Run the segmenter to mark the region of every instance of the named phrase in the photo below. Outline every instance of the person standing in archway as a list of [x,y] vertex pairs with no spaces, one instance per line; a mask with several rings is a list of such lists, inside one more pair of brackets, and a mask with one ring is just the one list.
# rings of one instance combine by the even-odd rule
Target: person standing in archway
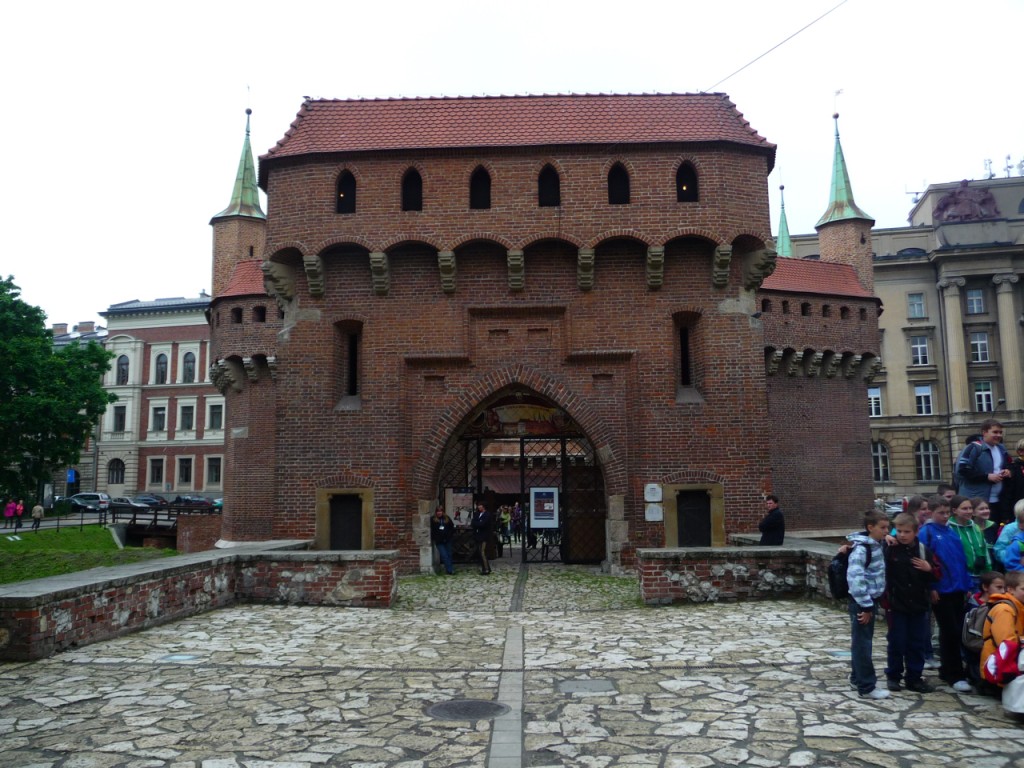
[[491,513],[486,510],[485,505],[481,502],[476,505],[470,523],[479,554],[481,566],[481,575],[487,575],[491,573],[491,569],[487,555],[487,546],[492,533],[493,521]]
[[454,574],[452,558],[452,541],[454,536],[455,528],[453,520],[448,516],[443,507],[439,505],[430,521],[431,529],[431,539],[438,551],[439,557],[447,575]]

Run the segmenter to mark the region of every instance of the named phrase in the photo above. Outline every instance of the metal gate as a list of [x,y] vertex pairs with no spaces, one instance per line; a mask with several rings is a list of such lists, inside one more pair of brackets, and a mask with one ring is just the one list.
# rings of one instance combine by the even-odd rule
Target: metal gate
[[[586,438],[576,435],[547,435],[543,436],[499,437],[465,436],[453,441],[444,454],[439,480],[439,499],[458,524],[464,522],[474,503],[481,500],[496,516],[500,506],[518,503],[522,511],[522,528],[509,544],[519,549],[523,562],[598,563],[605,559],[605,499],[602,473],[591,444]],[[457,537],[454,553],[472,559],[471,544],[460,544]],[[546,509],[531,509],[531,502],[545,503]]]

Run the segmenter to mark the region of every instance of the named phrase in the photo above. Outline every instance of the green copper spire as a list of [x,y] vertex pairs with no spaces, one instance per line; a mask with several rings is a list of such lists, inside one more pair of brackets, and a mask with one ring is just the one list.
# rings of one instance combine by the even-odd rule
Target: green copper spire
[[779,227],[776,242],[776,247],[777,255],[781,257],[792,257],[793,253],[792,248],[792,244],[785,210],[784,195],[784,185],[780,185],[781,210]]
[[228,207],[213,217],[213,219],[230,216],[243,216],[261,219],[266,219],[266,215],[261,209],[258,192],[256,172],[250,145],[250,129],[249,120],[252,110],[246,108],[246,132],[231,200]]
[[834,164],[833,168],[830,203],[828,208],[815,226],[816,230],[826,224],[847,220],[859,219],[873,221],[875,220],[856,205],[840,141],[838,127],[838,112],[832,116],[836,123]]

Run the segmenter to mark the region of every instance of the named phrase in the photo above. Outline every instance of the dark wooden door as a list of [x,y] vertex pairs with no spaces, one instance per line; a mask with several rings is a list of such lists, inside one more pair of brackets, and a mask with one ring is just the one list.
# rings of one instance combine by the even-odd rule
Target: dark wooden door
[[698,547],[711,546],[711,512],[710,497],[706,490],[696,490],[694,491],[680,491],[677,495],[677,515],[678,547]]
[[362,499],[357,495],[348,494],[332,496],[330,500],[330,549],[335,550],[360,550],[362,546]]

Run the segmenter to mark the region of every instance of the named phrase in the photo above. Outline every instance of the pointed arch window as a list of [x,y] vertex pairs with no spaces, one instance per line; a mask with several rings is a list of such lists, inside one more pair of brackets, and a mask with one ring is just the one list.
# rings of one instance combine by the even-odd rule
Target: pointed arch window
[[402,211],[421,211],[423,206],[422,193],[422,177],[416,169],[412,168],[407,170],[402,179],[401,185]]
[[117,361],[116,374],[116,383],[119,385],[127,385],[129,378],[129,358],[125,355],[120,355]]
[[538,203],[539,207],[556,207],[560,206],[560,178],[558,174],[552,166],[548,163],[541,171],[538,177]]
[[685,162],[677,169],[676,180],[677,202],[699,202],[699,185],[696,171],[692,164]]
[[630,203],[630,180],[628,172],[621,163],[615,163],[609,171],[607,180],[608,190],[608,202],[612,205],[625,205]]
[[168,359],[166,354],[161,353],[156,357],[155,384],[167,384],[168,364]]
[[478,166],[471,175],[470,184],[470,209],[491,209],[491,176],[484,167]]
[[350,214],[356,212],[356,179],[350,171],[346,170],[339,175],[337,187],[336,212],[340,214]]
[[195,373],[196,361],[195,354],[191,352],[187,352],[183,357],[182,374],[182,383],[195,383]]

